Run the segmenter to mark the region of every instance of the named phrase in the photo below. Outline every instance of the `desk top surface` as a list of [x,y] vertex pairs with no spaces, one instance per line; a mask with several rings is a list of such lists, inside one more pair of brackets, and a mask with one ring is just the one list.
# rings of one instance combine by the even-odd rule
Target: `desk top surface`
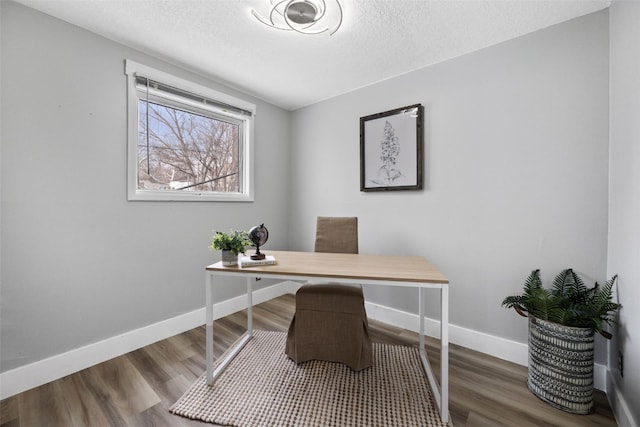
[[406,282],[448,284],[449,280],[423,257],[417,256],[400,256],[328,253],[311,252],[272,251],[267,249],[264,254],[274,256],[277,263],[273,265],[255,266],[240,268],[239,266],[227,267],[220,262],[207,266],[205,270],[231,273],[248,274],[259,273],[259,276],[279,275],[313,277],[336,278]]

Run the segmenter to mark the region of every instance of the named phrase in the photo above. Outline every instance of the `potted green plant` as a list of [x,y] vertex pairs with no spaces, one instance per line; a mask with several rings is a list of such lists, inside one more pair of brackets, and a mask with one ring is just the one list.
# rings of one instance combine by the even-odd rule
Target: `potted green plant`
[[611,334],[604,330],[604,325],[613,323],[613,315],[622,306],[612,301],[612,290],[618,275],[612,277],[602,286],[597,283],[592,288],[588,288],[580,277],[571,269],[564,270],[556,276],[550,290],[543,288],[539,269],[533,271],[525,281],[522,295],[508,296],[503,300],[502,305],[508,308],[514,308],[516,312],[529,319],[529,349],[528,388],[538,397],[556,407],[565,411],[580,414],[588,414],[594,411],[593,397],[594,335],[596,331],[606,338],[611,338]]
[[213,250],[218,250],[222,251],[222,262],[224,266],[233,266],[237,264],[238,255],[241,253],[245,253],[246,249],[252,245],[252,243],[246,231],[231,230],[227,233],[216,231],[214,234],[209,248]]

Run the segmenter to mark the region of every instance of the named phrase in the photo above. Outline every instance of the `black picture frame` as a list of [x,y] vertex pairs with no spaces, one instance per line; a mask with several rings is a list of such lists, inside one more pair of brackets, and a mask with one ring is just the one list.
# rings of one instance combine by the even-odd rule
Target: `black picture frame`
[[364,192],[406,190],[423,190],[423,124],[424,108],[420,103],[359,118],[360,120],[360,190]]

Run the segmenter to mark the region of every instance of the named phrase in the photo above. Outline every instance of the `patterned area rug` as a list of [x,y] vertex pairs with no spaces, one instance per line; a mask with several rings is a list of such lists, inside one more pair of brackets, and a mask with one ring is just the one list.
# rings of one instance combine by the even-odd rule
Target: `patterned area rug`
[[267,426],[443,426],[423,372],[417,348],[373,343],[374,366],[356,373],[344,364],[319,361],[311,361],[297,365],[284,354],[286,332],[254,331],[254,336],[212,386],[207,386],[205,376],[200,377],[170,409],[172,413],[189,418],[226,426],[248,427]]

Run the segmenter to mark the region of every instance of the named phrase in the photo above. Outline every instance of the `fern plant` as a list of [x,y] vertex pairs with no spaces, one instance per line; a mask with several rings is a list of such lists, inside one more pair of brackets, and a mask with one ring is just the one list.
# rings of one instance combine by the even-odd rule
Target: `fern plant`
[[580,277],[571,269],[562,270],[555,278],[550,290],[545,289],[540,278],[540,269],[532,271],[525,281],[522,295],[508,296],[503,300],[502,305],[508,308],[514,308],[516,312],[525,317],[530,315],[540,319],[572,327],[590,328],[607,338],[611,338],[611,334],[604,330],[605,324],[613,324],[613,315],[622,305],[612,302],[613,294],[612,290],[617,278],[617,274],[601,286],[596,282],[593,288],[588,288]]

